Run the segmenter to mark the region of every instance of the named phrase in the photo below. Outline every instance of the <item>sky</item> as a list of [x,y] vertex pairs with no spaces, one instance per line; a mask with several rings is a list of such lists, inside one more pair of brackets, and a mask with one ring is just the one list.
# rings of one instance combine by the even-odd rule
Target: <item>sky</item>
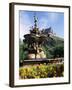
[[45,29],[51,27],[52,27],[54,34],[55,32],[57,36],[64,38],[64,13],[60,12],[52,12],[38,11],[28,11],[20,10],[19,13],[19,18],[20,32],[20,37],[21,39],[25,38],[23,37],[26,33],[27,34],[31,32],[29,31],[32,26],[34,26],[34,15],[36,15],[37,19],[37,26],[39,29],[40,30]]

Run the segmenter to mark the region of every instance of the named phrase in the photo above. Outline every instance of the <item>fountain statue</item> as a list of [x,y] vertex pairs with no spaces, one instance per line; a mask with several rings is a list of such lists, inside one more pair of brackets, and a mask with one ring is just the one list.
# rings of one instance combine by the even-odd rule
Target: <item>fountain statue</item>
[[34,17],[34,27],[30,30],[30,34],[25,34],[24,36],[24,40],[23,40],[26,44],[27,42],[27,49],[28,53],[27,58],[31,60],[32,59],[42,59],[46,58],[46,55],[42,47],[42,45],[46,39],[47,37],[45,34],[41,33],[38,27],[37,26],[37,19],[35,15]]

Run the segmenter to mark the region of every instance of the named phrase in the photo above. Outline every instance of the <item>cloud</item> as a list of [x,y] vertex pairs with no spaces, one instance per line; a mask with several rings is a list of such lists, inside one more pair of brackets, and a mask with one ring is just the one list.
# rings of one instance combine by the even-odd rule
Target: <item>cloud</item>
[[59,13],[53,12],[51,12],[47,14],[49,21],[53,22],[57,22],[57,21],[59,17]]
[[29,14],[27,14],[23,12],[21,12],[20,15],[20,38],[23,39],[24,37],[23,38],[24,35],[29,33],[30,28],[32,25],[31,21],[28,15]]
[[29,33],[29,28],[30,30],[29,26],[28,26],[21,24],[20,25],[20,38],[23,39],[25,38],[23,37],[24,35]]
[[41,29],[50,27],[51,25],[52,24],[57,22],[59,17],[59,14],[55,12],[50,12],[43,14],[44,15],[39,18],[39,28]]
[[51,26],[49,22],[49,19],[46,17],[41,17],[39,21],[39,26],[40,30],[47,28],[49,28]]
[[41,18],[39,21],[39,25],[40,29],[42,29],[46,27],[48,22],[48,20],[44,18]]

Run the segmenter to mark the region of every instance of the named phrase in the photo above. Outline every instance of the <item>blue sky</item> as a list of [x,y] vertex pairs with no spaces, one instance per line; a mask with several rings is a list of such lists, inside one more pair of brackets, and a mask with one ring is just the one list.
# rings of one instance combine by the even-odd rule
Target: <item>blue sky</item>
[[33,26],[34,26],[34,15],[35,13],[38,20],[37,25],[40,30],[44,29],[42,28],[47,28],[52,27],[54,33],[56,33],[56,35],[62,37],[63,39],[64,35],[64,13],[58,12],[51,12],[37,11],[33,12],[35,11],[27,11],[21,10],[20,12],[19,10],[19,15],[20,19],[19,17],[20,21],[20,38],[23,39],[23,35],[29,33],[30,28]]

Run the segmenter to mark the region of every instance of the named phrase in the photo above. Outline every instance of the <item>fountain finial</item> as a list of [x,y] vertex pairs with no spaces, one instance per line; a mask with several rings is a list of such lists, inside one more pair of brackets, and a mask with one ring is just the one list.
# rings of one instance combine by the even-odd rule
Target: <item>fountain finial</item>
[[37,28],[37,23],[36,12],[34,15],[34,27]]

